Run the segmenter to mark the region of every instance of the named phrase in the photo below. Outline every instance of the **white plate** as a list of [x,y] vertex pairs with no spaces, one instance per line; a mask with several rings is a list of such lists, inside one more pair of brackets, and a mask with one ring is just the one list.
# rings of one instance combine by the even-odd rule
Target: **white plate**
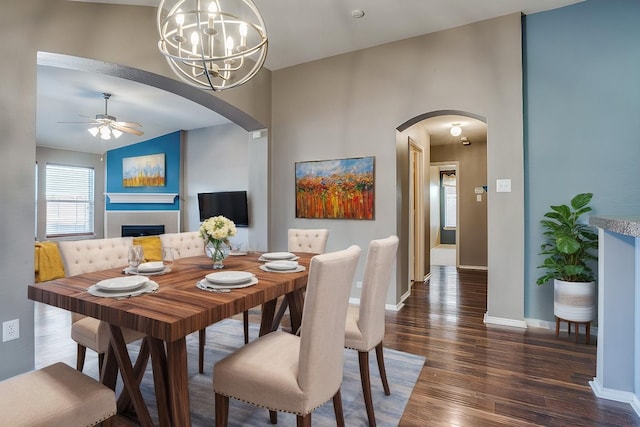
[[229,256],[242,256],[247,255],[247,252],[243,251],[230,251],[229,254]]
[[223,272],[210,273],[205,276],[206,280],[212,283],[220,285],[227,285],[225,286],[242,284],[246,283],[254,277],[253,273],[241,271],[225,271]]
[[143,263],[138,266],[138,271],[142,273],[148,273],[161,271],[164,269],[164,265],[162,261],[155,261],[153,262],[147,262]]
[[270,253],[266,253],[262,254],[262,258],[266,259],[267,260],[288,260],[292,259],[296,257],[296,255],[290,252],[272,252]]
[[161,275],[166,274],[172,271],[170,267],[164,267],[162,270],[150,272],[143,272],[137,271],[135,268],[127,267],[123,270],[123,273],[133,275],[139,275],[148,276]]
[[122,277],[107,279],[103,280],[95,284],[95,288],[105,291],[129,291],[140,287],[144,284],[150,280],[146,277],[142,276],[126,276]]
[[117,298],[126,298],[141,295],[143,294],[156,292],[159,288],[159,285],[155,282],[148,280],[139,287],[133,290],[121,291],[106,291],[96,287],[96,285],[90,286],[87,290],[89,294],[100,297]]
[[305,266],[301,265],[298,265],[296,269],[290,270],[279,270],[271,269],[266,266],[266,264],[264,264],[259,266],[260,269],[266,272],[279,273],[295,273],[300,272],[305,270]]
[[211,291],[213,292],[218,291],[229,291],[232,289],[236,289],[249,287],[254,285],[258,283],[258,280],[254,275],[248,282],[235,285],[228,285],[216,284],[212,283],[205,279],[200,281],[196,285],[196,287],[202,290]]
[[296,261],[280,260],[281,261],[276,261],[266,262],[264,265],[267,267],[272,270],[294,270],[298,267],[298,262]]

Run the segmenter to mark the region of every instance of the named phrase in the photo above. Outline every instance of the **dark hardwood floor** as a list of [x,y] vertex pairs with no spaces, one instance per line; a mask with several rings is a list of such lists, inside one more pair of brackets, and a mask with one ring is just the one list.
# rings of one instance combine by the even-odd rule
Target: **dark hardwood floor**
[[465,270],[458,271],[453,267],[432,267],[432,277],[428,283],[415,283],[403,309],[398,312],[387,312],[385,347],[425,356],[426,362],[401,421],[402,426],[614,426],[640,426],[640,418],[629,405],[595,397],[588,383],[596,375],[596,340],[593,335],[589,346],[582,335],[579,343],[565,332],[556,337],[555,332],[537,328],[524,329],[488,326],[482,322],[486,308],[486,272]]
[[[453,267],[432,267],[432,277],[428,283],[414,283],[411,295],[400,312],[387,311],[385,347],[425,356],[426,361],[400,424],[404,426],[459,426],[472,427],[497,426],[640,426],[640,418],[629,405],[595,397],[588,383],[595,376],[596,358],[596,338],[591,336],[591,345],[586,345],[583,334],[579,343],[565,332],[556,337],[554,331],[532,328],[525,330],[514,328],[487,326],[482,322],[486,308],[486,272],[458,270]],[[69,314],[54,308],[36,304],[36,362],[43,365],[60,359],[75,367],[75,345],[69,338]],[[97,364],[95,353],[87,351],[87,364]],[[252,310],[251,321],[259,321],[259,310]],[[116,426],[131,426],[126,420],[118,419]],[[373,392],[381,391],[381,384],[372,383]]]

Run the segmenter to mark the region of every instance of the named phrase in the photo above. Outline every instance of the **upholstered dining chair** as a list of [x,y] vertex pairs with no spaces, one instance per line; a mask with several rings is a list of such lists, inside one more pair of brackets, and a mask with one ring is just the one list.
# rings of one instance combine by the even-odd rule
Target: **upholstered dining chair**
[[213,386],[215,394],[215,414],[217,427],[227,426],[228,421],[229,397],[270,409],[270,417],[273,424],[277,422],[277,410],[297,414],[297,426],[311,426],[311,413],[320,405],[332,398],[338,426],[344,426],[340,389],[343,375],[344,337],[348,299],[361,249],[354,245],[345,250],[315,256],[311,259],[300,336],[280,331],[272,332],[256,339],[215,364],[213,370]]
[[399,241],[398,237],[392,235],[384,239],[372,240],[369,245],[365,264],[360,302],[359,307],[351,305],[348,308],[345,329],[345,347],[358,351],[361,381],[367,414],[370,427],[375,427],[376,423],[372,401],[369,368],[369,352],[375,347],[378,366],[385,394],[390,395],[389,385],[387,381],[383,355],[383,340],[385,332],[385,302],[398,247]]
[[[132,238],[119,238],[94,239],[58,242],[59,250],[65,266],[65,271],[68,276],[72,276],[85,273],[123,266],[127,264],[127,254],[128,248],[132,243]],[[108,324],[94,318],[81,315],[71,312],[72,317],[71,328],[71,337],[77,344],[77,354],[76,367],[78,371],[83,371],[87,347],[98,354],[99,368],[101,372],[105,353],[108,349],[110,334],[108,330]],[[145,334],[137,331],[124,328],[123,337],[127,343],[143,338]]]
[[[288,229],[288,252],[299,252],[321,254],[325,253],[329,233],[329,229]],[[272,331],[276,331],[288,307],[287,299],[283,299],[275,316],[272,325]]]

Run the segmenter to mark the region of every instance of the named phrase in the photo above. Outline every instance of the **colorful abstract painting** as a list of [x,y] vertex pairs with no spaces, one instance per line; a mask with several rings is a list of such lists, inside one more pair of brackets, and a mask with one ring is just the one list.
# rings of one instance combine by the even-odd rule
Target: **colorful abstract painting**
[[123,158],[123,187],[154,187],[165,186],[165,153],[147,155],[143,156]]
[[332,160],[296,162],[295,167],[296,218],[337,219],[351,219],[374,220],[374,157],[363,157]]

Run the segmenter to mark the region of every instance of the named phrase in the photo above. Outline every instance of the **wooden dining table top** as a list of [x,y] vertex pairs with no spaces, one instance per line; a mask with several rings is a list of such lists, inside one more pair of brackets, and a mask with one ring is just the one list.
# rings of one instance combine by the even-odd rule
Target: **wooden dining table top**
[[[87,292],[87,288],[102,280],[122,276],[124,267],[78,275],[30,285],[27,290],[29,299],[99,319],[120,327],[130,328],[167,342],[173,341],[220,321],[291,292],[306,287],[309,264],[313,254],[298,253],[298,263],[307,268],[300,272],[267,272],[260,269],[259,252],[240,256],[230,256],[225,260],[223,270],[213,270],[211,258],[203,256],[176,259],[169,273],[149,277],[160,286],[156,292],[123,299],[93,296]],[[219,271],[242,271],[254,273],[259,283],[249,287],[233,289],[227,293],[209,292],[197,288],[196,284],[208,274]]]

